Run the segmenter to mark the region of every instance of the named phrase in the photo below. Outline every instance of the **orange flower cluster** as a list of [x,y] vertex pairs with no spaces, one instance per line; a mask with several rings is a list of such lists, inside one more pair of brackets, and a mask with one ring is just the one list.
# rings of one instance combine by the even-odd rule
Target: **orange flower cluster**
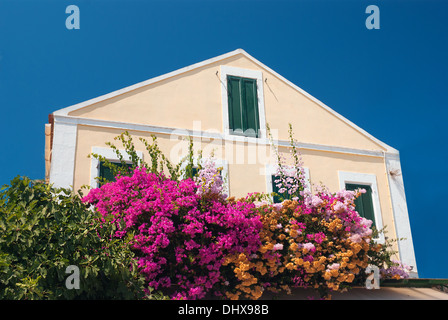
[[[241,294],[247,298],[257,300],[262,296],[263,292],[263,287],[258,284],[258,279],[249,270],[256,269],[260,266],[255,264],[249,260],[245,253],[241,253],[232,256],[228,256],[224,261],[223,266],[226,266],[230,264],[234,266],[233,270],[237,279],[239,283],[234,286],[232,291],[225,291],[227,298],[234,300],[238,300]],[[260,267],[264,268],[263,266]]]
[[[281,209],[266,205],[259,208],[263,228],[260,235],[262,243],[257,253],[249,257],[244,254],[227,258],[225,265],[232,265],[235,276],[238,282],[226,295],[229,299],[237,299],[241,298],[258,299],[263,294],[264,288],[275,292],[284,291],[289,294],[292,288],[298,287],[318,288],[324,297],[329,297],[330,291],[343,291],[368,264],[368,250],[378,250],[370,242],[370,237],[363,237],[355,242],[350,239],[350,234],[337,214],[324,218],[323,211],[303,212],[303,208],[298,202],[288,200],[283,202]],[[329,204],[324,201],[319,208],[328,208]]]

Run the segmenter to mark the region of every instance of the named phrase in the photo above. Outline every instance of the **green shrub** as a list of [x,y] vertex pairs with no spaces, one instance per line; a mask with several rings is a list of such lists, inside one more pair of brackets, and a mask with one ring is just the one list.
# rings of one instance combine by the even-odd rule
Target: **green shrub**
[[[99,215],[96,211],[90,210],[80,200],[81,194],[76,194],[67,189],[56,189],[42,182],[16,176],[10,184],[3,186],[0,192],[0,299],[138,299],[144,297],[144,279],[138,274],[128,242],[111,238],[114,226],[100,228]],[[78,266],[80,289],[68,289],[65,282],[72,273],[66,273],[66,268],[70,265]]]

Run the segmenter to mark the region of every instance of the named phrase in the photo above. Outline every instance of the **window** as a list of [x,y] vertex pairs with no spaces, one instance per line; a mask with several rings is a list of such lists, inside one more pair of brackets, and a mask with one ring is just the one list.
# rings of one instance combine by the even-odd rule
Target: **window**
[[[115,181],[115,178],[112,171],[109,167],[105,166],[105,162],[101,161],[99,167],[99,177],[102,178],[106,179],[108,181]],[[123,164],[120,162],[112,162],[111,160],[111,164],[112,163],[119,167],[123,167]],[[130,164],[126,164],[128,167],[129,168],[133,165],[129,163]],[[99,183],[100,187],[102,184],[103,183]]]
[[[90,180],[90,185],[92,188],[96,188],[100,186],[97,180],[97,177],[103,177],[111,181],[115,180],[113,178],[111,170],[108,168],[100,161],[97,158],[91,157]],[[92,147],[91,152],[100,155],[104,157],[111,162],[120,165],[120,161],[115,152],[115,151],[110,148]],[[125,162],[131,162],[130,156],[123,150],[119,150]],[[136,151],[139,158],[143,159],[143,153],[140,151]]]
[[375,222],[374,210],[372,196],[372,188],[368,185],[356,184],[346,183],[346,190],[350,190],[352,191],[361,188],[365,189],[366,193],[362,194],[355,200],[355,204],[356,210],[360,215],[365,218],[373,221],[372,226],[376,227]]
[[260,127],[259,120],[258,102],[257,95],[257,84],[256,79],[245,78],[234,76],[227,76],[228,105],[229,111],[229,129],[232,134],[241,135],[252,137],[258,137]]
[[[353,190],[358,188],[362,188],[366,190],[366,194],[361,194],[361,196],[355,200],[356,209],[360,215],[372,221],[372,226],[379,230],[383,230],[382,211],[379,196],[377,178],[375,174],[352,172],[338,171],[339,179],[339,185],[340,189]],[[375,240],[382,244],[385,241],[384,234],[381,232]]]
[[[269,164],[267,164],[265,168],[266,180],[266,192],[269,194],[273,192],[278,193],[276,194],[281,195],[282,198],[286,199],[290,198],[290,196],[287,191],[281,194],[277,191],[279,191],[279,186],[278,188],[274,180],[278,180],[279,178],[276,174],[276,166]],[[305,176],[305,184],[304,188],[311,190],[310,177],[310,172],[309,168],[305,167],[304,166]],[[272,200],[273,200],[274,203],[279,203],[282,201],[281,200],[279,196],[274,196]]]
[[282,199],[289,199],[290,197],[290,196],[286,190],[284,193],[279,193],[279,189],[280,189],[277,185],[276,180],[280,179],[280,176],[273,175],[271,176],[272,186],[272,192],[276,193],[278,195],[274,195],[273,200],[274,203],[281,203],[282,201]]
[[236,67],[221,65],[220,70],[222,113],[222,126],[225,137],[238,141],[248,141],[255,142],[259,139],[266,139],[266,123],[264,102],[263,79],[263,74],[261,70],[247,69]]

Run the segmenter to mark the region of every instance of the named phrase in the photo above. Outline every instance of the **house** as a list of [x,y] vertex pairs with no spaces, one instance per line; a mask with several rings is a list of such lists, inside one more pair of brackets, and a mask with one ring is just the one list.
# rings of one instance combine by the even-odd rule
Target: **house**
[[[146,150],[138,138],[150,139],[150,135],[155,135],[160,147],[173,162],[185,154],[187,144],[186,137],[193,137],[196,148],[203,150],[205,156],[213,150],[216,161],[226,178],[226,185],[229,195],[239,197],[251,192],[272,192],[275,187],[273,181],[275,162],[267,130],[268,123],[280,154],[288,155],[290,148],[288,124],[292,125],[297,145],[302,156],[310,188],[322,181],[331,191],[361,187],[366,188],[357,211],[373,221],[378,230],[387,225],[388,236],[395,239],[407,238],[397,243],[398,259],[412,267],[417,278],[417,270],[399,155],[397,150],[374,137],[265,65],[243,50],[239,49],[87,101],[55,111],[49,117],[49,122],[46,126],[46,165],[47,179],[57,187],[70,187],[77,189],[86,184],[97,188],[97,178],[101,173],[101,164],[97,159],[87,157],[92,152],[102,155],[112,161],[117,158],[105,142],[114,142],[114,137],[127,130],[133,137],[139,153],[144,159]],[[382,235],[377,241],[385,241]]]

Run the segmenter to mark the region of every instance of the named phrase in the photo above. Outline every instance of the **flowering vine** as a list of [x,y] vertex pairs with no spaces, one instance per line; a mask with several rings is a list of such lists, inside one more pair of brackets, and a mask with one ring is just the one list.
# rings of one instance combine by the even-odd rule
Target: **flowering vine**
[[[386,247],[373,241],[376,230],[372,229],[372,221],[359,216],[353,201],[366,190],[330,192],[324,188],[319,188],[313,193],[306,186],[303,164],[290,128],[291,150],[294,165],[288,167],[278,155],[277,183],[280,193],[288,195],[281,203],[272,203],[268,195],[255,193],[241,199],[228,198],[225,193],[222,174],[212,159],[204,159],[196,175],[192,173],[192,154],[188,157],[190,161],[188,178],[183,178],[179,171],[180,165],[175,166],[168,162],[155,145],[145,144],[148,151],[153,152],[152,165],[147,165],[138,160],[126,175],[117,174],[116,181],[103,184],[100,188],[92,189],[82,200],[91,205],[102,214],[104,224],[113,224],[116,229],[114,237],[131,243],[132,250],[136,253],[139,271],[146,276],[148,290],[159,290],[172,299],[202,299],[213,295],[229,299],[259,299],[265,291],[288,292],[297,287],[317,289],[322,297],[330,297],[332,292],[345,290],[355,283],[362,283],[366,276],[364,271],[369,264],[378,265],[383,278],[407,278],[411,269],[398,261],[392,261]],[[167,166],[171,175],[167,176],[160,170],[157,162],[161,158],[160,167]]]
[[162,175],[149,172],[144,168],[137,168],[131,176],[119,177],[116,182],[107,183],[100,188],[94,189],[82,200],[94,205],[103,217],[103,223],[112,223],[116,225],[115,237],[119,238],[132,237],[132,247],[138,256],[138,265],[142,273],[146,275],[149,287],[158,290],[166,290],[172,298],[195,299],[204,298],[222,278],[221,267],[226,256],[241,252],[250,254],[258,249],[259,243],[258,234],[262,226],[259,217],[254,214],[252,204],[244,202],[225,202],[217,198],[202,198],[201,188],[191,179],[176,181],[169,179]]

